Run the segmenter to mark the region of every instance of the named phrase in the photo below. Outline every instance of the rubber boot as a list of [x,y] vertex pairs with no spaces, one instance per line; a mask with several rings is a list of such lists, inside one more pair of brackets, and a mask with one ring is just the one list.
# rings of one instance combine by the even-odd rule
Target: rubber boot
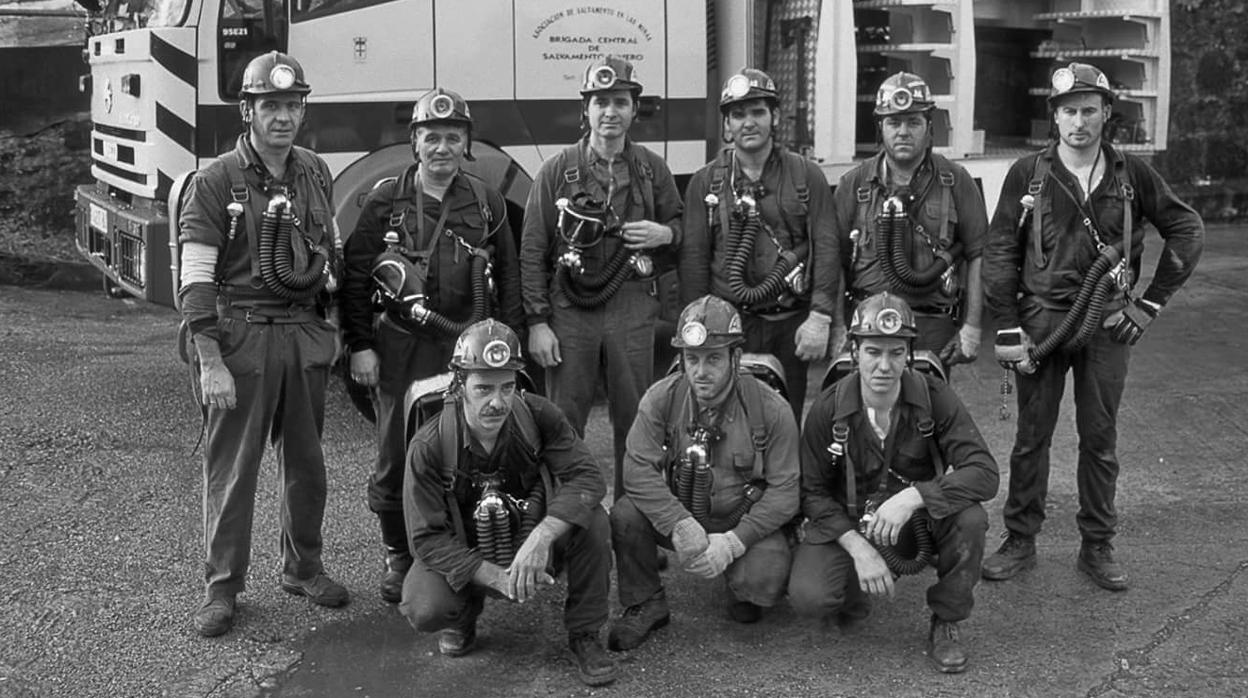
[[397,603],[401,601],[402,591],[405,576],[414,562],[408,546],[405,519],[402,511],[384,511],[378,513],[383,542],[386,551],[385,568],[380,584],[380,594],[383,600],[390,603]]

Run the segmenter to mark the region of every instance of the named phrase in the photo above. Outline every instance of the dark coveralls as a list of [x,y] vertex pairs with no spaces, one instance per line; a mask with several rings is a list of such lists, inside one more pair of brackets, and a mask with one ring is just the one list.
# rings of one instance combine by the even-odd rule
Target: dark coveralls
[[[262,281],[257,238],[271,183],[283,185],[292,193],[293,210],[301,224],[297,229],[312,242],[333,248],[333,211],[320,183],[333,181],[323,161],[315,157],[319,178],[292,152],[287,162],[285,181],[275,183],[243,135],[232,152],[218,158],[194,175],[179,222],[180,240],[218,247],[222,282],[218,290],[216,327],[222,357],[235,382],[237,405],[233,410],[208,406],[204,466],[204,515],[207,597],[234,595],[243,590],[249,563],[255,491],[266,439],[272,439],[280,465],[282,572],[299,579],[310,579],[323,571],[321,528],[327,488],[321,440],[327,375],[335,353],[336,328],[326,321],[314,301],[291,303],[273,294]],[[241,167],[248,198],[233,241],[227,244],[228,206],[233,200],[228,169]]]
[[[1078,447],[1077,482],[1079,494],[1078,526],[1085,543],[1106,542],[1113,538],[1118,520],[1114,504],[1119,464],[1116,454],[1116,419],[1126,379],[1130,346],[1112,340],[1108,329],[1098,329],[1084,348],[1075,353],[1057,352],[1040,363],[1034,375],[1017,374],[1018,426],[1010,460],[1009,495],[1003,510],[1006,527],[1015,534],[1035,537],[1043,523],[1050,465],[1050,448],[1068,371],[1073,370]],[[1074,300],[1084,276],[1098,255],[1092,236],[1082,223],[1085,214],[1051,178],[1060,178],[1072,192],[1081,192],[1075,178],[1056,156],[1056,146],[1014,162],[1005,180],[984,253],[983,277],[987,304],[1001,328],[1020,327],[1038,344],[1059,325]],[[1197,212],[1178,198],[1150,164],[1102,145],[1107,170],[1085,206],[1106,245],[1123,241],[1124,182],[1133,190],[1130,265],[1132,280],[1139,278],[1145,231],[1142,219],[1152,222],[1165,242],[1155,274],[1142,298],[1164,306],[1192,273],[1203,249],[1203,224]],[[1020,232],[1021,197],[1028,193],[1038,157],[1050,161],[1050,176],[1035,204],[1041,210],[1043,265],[1036,257],[1030,230]],[[1105,317],[1126,304],[1120,292],[1105,307]]]
[[[973,420],[951,387],[937,379],[910,369],[903,374],[900,397],[893,410],[892,428],[883,444],[875,434],[862,403],[859,372],[855,371],[815,398],[802,432],[802,512],[808,517],[805,539],[796,552],[789,587],[790,602],[799,614],[829,615],[841,612],[860,618],[869,612],[869,597],[860,589],[852,557],[837,541],[859,523],[847,510],[852,495],[858,517],[862,515],[867,497],[884,486],[889,497],[908,486],[890,472],[890,468],[918,489],[929,517],[937,553],[937,582],[927,589],[927,604],[939,619],[954,622],[968,618],[974,605],[973,589],[979,578],[988,520],[981,503],[995,496],[999,484],[998,467]],[[855,471],[854,493],[849,493],[843,458],[837,459],[827,450],[834,442],[833,425],[843,419],[850,430],[845,446]],[[918,423],[926,417],[932,420],[934,438],[947,470],[937,475],[928,439],[921,435]]]
[[[732,598],[770,608],[783,597],[791,558],[788,532],[784,528],[799,512],[799,468],[797,456],[797,428],[794,416],[776,391],[758,384],[766,433],[762,475],[766,485],[763,495],[734,527],[729,519],[744,497],[743,486],[754,478],[755,448],[739,385],[718,409],[700,411],[692,394],[684,403],[685,412],[679,412],[688,384],[683,374],[673,374],[660,380],[646,392],[628,438],[625,465],[625,495],[614,504],[610,513],[621,606],[626,608],[643,603],[663,590],[659,573],[657,544],[671,549],[671,532],[677,522],[692,515],[679,501],[668,485],[669,454],[683,454],[692,441],[688,427],[694,424],[717,427],[722,435],[710,445],[713,484],[708,518],[703,524],[708,533],[734,532],[746,548],[745,554],[729,565],[724,574]],[[674,442],[664,451],[670,424]],[[756,381],[755,377],[742,375],[737,381]]]
[[[473,474],[504,472],[502,490],[519,499],[527,497],[535,486],[541,486],[543,468],[556,480],[553,496],[548,493],[546,514],[572,524],[572,529],[552,545],[552,568],[566,567],[568,594],[563,621],[569,633],[596,631],[607,621],[610,565],[609,524],[601,502],[605,494],[605,482],[590,451],[552,402],[534,394],[517,393],[513,400],[526,399],[536,424],[541,444],[526,444],[514,410],[504,424],[491,454],[486,454],[464,425],[457,436],[458,464],[443,463],[440,418],[428,421],[412,440],[403,492],[410,546],[417,559],[405,578],[400,611],[417,631],[430,632],[458,625],[466,615],[475,618],[483,607],[486,590],[470,582],[482,561],[472,517],[481,490],[473,484]],[[446,479],[453,472],[454,482],[448,487]]]
[[[800,418],[807,389],[807,364],[796,357],[795,332],[813,310],[833,318],[840,275],[832,193],[826,179],[816,163],[775,145],[757,182],[750,181],[731,156],[732,148],[724,149],[718,158],[695,173],[688,184],[683,222],[685,236],[680,263],[681,304],[685,304],[710,293],[732,302],[741,314],[746,341],[743,351],[773,354],[784,368],[787,397],[795,415]],[[748,307],[730,287],[726,266],[730,240],[717,208],[716,220],[708,221],[705,199],[718,175],[723,177],[718,206],[732,206],[734,181],[744,188],[761,184],[763,195],[757,199],[761,219],[788,251],[803,243],[809,245],[806,271],[811,282],[809,294],[798,297],[788,296],[782,303],[777,297]],[[755,241],[753,259],[746,271],[746,284],[757,285],[774,267],[780,254],[765,230],[760,230]],[[794,168],[805,168],[806,201],[802,201],[793,172]]]
[[[938,354],[958,331],[959,297],[940,288],[923,296],[901,293],[892,288],[879,259],[885,248],[879,232],[879,215],[886,199],[900,193],[912,227],[912,235],[902,240],[907,258],[914,269],[929,269],[935,258],[931,246],[941,247],[942,211],[946,211],[948,245],[958,240],[963,245],[961,258],[955,260],[959,265],[959,289],[964,293],[969,262],[980,256],[987,227],[987,217],[983,198],[970,175],[962,166],[936,154],[929,154],[904,192],[900,192],[887,181],[884,172],[885,153],[881,152],[842,176],[835,193],[837,228],[847,294],[854,304],[873,294],[890,291],[904,298],[916,315],[918,334],[913,347],[915,351],[926,350]],[[946,186],[941,180],[941,172],[952,177],[952,186]],[[849,237],[854,229],[860,232],[856,243]]]
[[404,319],[387,310],[375,319],[372,299],[375,286],[370,273],[376,256],[385,250],[384,235],[390,228],[391,213],[406,209],[401,227],[410,240],[408,250],[424,256],[437,234],[437,245],[427,260],[426,307],[457,323],[471,318],[473,306],[471,255],[444,231],[451,231],[475,247],[493,247],[492,259],[498,302],[490,301],[492,316],[516,329],[522,324],[516,244],[507,219],[505,201],[494,189],[486,189],[491,221],[488,228],[479,203],[464,175],[457,175],[441,201],[411,186],[408,199],[394,202],[400,184],[396,181],[382,184],[367,197],[355,230],[346,243],[344,253],[347,267],[342,294],[343,330],[346,344],[352,352],[374,349],[379,358],[379,384],[373,394],[377,420],[378,455],[368,488],[368,504],[374,512],[402,511],[402,487],[406,447],[403,407],[405,392],[412,381],[445,372],[457,337]]
[[[561,409],[579,435],[583,433],[597,388],[603,381],[614,435],[615,464],[614,495],[622,493],[621,467],[626,436],[636,414],[638,400],[652,381],[655,325],[659,311],[656,276],[629,279],[605,305],[585,310],[571,303],[562,292],[556,280],[559,246],[557,199],[584,191],[597,201],[610,201],[609,227],[617,227],[627,221],[648,220],[672,227],[674,239],[670,245],[643,251],[655,259],[657,269],[676,265],[673,258],[680,247],[682,203],[671,172],[662,158],[646,148],[627,140],[622,155],[609,162],[595,154],[585,137],[570,157],[568,149],[544,162],[531,189],[526,208],[520,254],[522,292],[528,327],[547,322],[559,341],[562,363],[546,370],[548,395]],[[584,274],[596,275],[623,244],[621,237],[607,235],[600,244],[583,252]],[[577,182],[567,182],[569,170],[576,170]]]

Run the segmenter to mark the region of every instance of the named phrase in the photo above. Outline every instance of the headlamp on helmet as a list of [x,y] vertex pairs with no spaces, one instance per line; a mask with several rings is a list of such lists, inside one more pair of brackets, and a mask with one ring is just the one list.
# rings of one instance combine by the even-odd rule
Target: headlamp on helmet
[[270,72],[269,81],[275,89],[284,91],[288,90],[294,86],[296,79],[295,71],[288,65],[275,65]]
[[460,370],[518,370],[523,368],[524,364],[518,337],[508,326],[494,319],[486,319],[469,326],[459,336],[454,347],[450,364],[454,368]]
[[866,298],[855,308],[848,331],[849,336],[858,339],[870,337],[894,337],[910,339],[917,336],[917,328],[913,311],[903,299],[891,293],[883,292]]
[[710,349],[736,346],[745,341],[741,318],[735,307],[727,301],[716,296],[708,295],[691,302],[683,309],[677,323],[677,331],[671,342],[673,347],[681,349],[691,348],[700,349]]
[[877,92],[874,114],[880,117],[903,114],[928,112],[935,108],[930,88],[922,78],[912,73],[900,72],[889,77],[880,86]]
[[1108,79],[1104,72],[1092,65],[1084,63],[1073,62],[1055,70],[1051,77],[1051,91],[1048,99],[1051,107],[1055,99],[1068,94],[1089,93],[1095,93],[1100,94],[1112,103],[1115,96]]
[[779,100],[777,88],[771,77],[763,71],[751,68],[743,68],[737,73],[729,77],[725,83],[721,92],[720,107],[721,111],[725,111],[734,104],[755,99],[764,99],[770,102],[774,106],[778,106]]
[[636,71],[630,62],[620,57],[608,55],[596,60],[587,67],[580,92],[584,97],[597,92],[624,89],[639,95],[643,88],[637,80]]

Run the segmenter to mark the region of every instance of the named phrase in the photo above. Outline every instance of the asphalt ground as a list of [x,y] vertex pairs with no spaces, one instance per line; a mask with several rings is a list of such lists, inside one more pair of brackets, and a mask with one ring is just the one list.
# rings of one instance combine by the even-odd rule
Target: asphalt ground
[[[721,584],[674,571],[665,572],[673,623],[635,651],[618,655],[624,673],[616,685],[591,691],[577,682],[561,623],[562,583],[523,606],[492,601],[481,619],[479,650],[459,660],[438,656],[435,637],[416,634],[375,591],[382,555],[364,487],[373,451],[371,431],[336,387],[329,400],[325,442],[331,484],[325,531],[327,569],[354,594],[345,610],[321,609],[279,590],[275,462],[268,455],[257,502],[252,570],[235,629],[221,638],[201,639],[189,621],[201,592],[200,457],[194,450],[200,416],[189,396],[187,372],[173,352],[176,318],[172,311],[97,293],[0,287],[0,696],[532,696],[565,695],[665,696],[1248,696],[1248,522],[1244,451],[1248,385],[1243,349],[1248,318],[1248,228],[1214,226],[1200,268],[1135,349],[1119,425],[1119,556],[1132,578],[1129,592],[1102,591],[1073,568],[1076,554],[1073,405],[1068,395],[1054,443],[1048,521],[1039,541],[1039,566],[1012,581],[980,584],[974,614],[961,630],[972,664],[963,675],[939,675],[922,656],[928,620],[923,593],[935,573],[901,579],[895,599],[877,603],[870,619],[854,634],[810,626],[782,604],[753,626],[736,625],[725,616]],[[953,381],[999,459],[1006,460],[1014,421],[1001,419],[1000,377],[988,346],[977,364],[957,369]],[[595,410],[586,438],[602,463],[609,462],[609,432],[604,409]],[[990,502],[989,550],[996,549],[1008,467],[1003,463],[1002,494]],[[1160,245],[1154,235],[1144,269],[1151,271]]]

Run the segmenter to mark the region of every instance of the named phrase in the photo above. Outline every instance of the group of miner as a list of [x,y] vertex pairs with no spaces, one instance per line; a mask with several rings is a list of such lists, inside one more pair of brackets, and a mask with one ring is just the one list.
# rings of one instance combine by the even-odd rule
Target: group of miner
[[[178,221],[184,338],[204,416],[203,505],[205,594],[192,619],[204,637],[231,630],[248,571],[255,495],[266,439],[276,448],[280,497],[281,588],[325,607],[343,606],[350,593],[322,567],[322,527],[327,488],[322,439],[327,382],[341,355],[349,383],[365,391],[376,422],[377,452],[366,492],[386,553],[380,592],[420,632],[437,632],[440,654],[457,657],[474,650],[486,597],[525,603],[566,572],[565,626],[580,680],[593,687],[617,680],[615,653],[636,648],[671,619],[662,570],[722,580],[726,613],[747,624],[786,598],[800,620],[853,629],[902,577],[934,566],[926,656],[939,672],[962,672],[969,662],[959,636],[979,579],[1006,580],[1037,564],[1036,538],[1044,521],[1052,439],[1069,370],[1074,372],[1080,571],[1105,590],[1126,590],[1128,577],[1115,557],[1116,420],[1132,347],[1191,274],[1202,252],[1203,222],[1146,162],[1113,146],[1104,131],[1116,96],[1103,71],[1080,62],[1054,70],[1048,104],[1053,138],[1047,147],[1012,164],[992,220],[968,171],[932,150],[934,98],[921,76],[898,72],[879,85],[874,110],[880,149],[830,187],[819,166],[776,140],[784,114],[777,86],[765,72],[746,67],[726,80],[719,101],[724,149],[680,190],[663,158],[629,138],[644,88],[630,62],[610,55],[588,65],[580,88],[583,138],[544,161],[532,184],[519,234],[512,231],[503,194],[462,168],[472,157],[474,126],[466,100],[437,87],[416,101],[409,126],[413,165],[371,189],[345,246],[335,224],[331,172],[319,155],[294,144],[312,89],[295,59],[275,51],[252,60],[244,72],[239,108],[245,129],[235,147],[193,175]],[[985,305],[995,321],[994,357],[1017,385],[1017,431],[1010,455],[1004,543],[986,559],[987,502],[999,491],[997,461],[948,379],[953,366],[977,359]],[[680,355],[667,375],[653,375],[664,279],[672,278],[682,307],[670,342]],[[615,444],[611,483],[583,440],[592,403],[604,393]],[[1138,287],[1147,220],[1164,247],[1148,286]],[[829,364],[817,395],[807,401],[808,365]],[[611,621],[609,591],[614,565],[620,613]],[[532,385],[539,366],[545,398]]]

